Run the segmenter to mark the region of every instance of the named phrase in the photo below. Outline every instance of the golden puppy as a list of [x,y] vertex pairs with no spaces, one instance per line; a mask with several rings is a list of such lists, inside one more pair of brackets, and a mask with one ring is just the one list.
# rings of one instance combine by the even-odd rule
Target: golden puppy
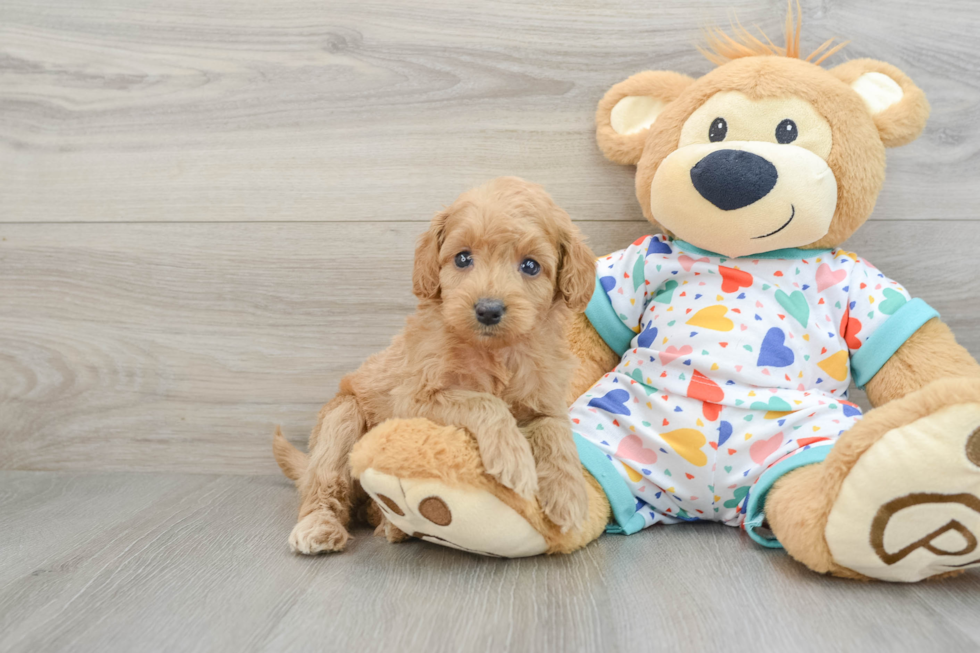
[[[563,331],[567,317],[585,309],[594,288],[594,257],[568,216],[541,187],[513,177],[502,177],[461,195],[449,208],[437,214],[417,243],[412,290],[421,302],[389,348],[369,358],[357,371],[341,379],[339,394],[323,408],[310,438],[308,459],[276,432],[274,454],[285,475],[297,481],[302,500],[298,521],[289,539],[292,549],[308,555],[345,548],[353,504],[366,498],[350,477],[347,458],[355,442],[371,428],[390,418],[426,417],[437,423],[464,427],[475,437],[487,473],[525,498],[537,497],[547,517],[565,530],[583,522],[587,512],[586,489],[572,436],[567,401],[575,363],[564,343]],[[382,526],[391,541],[406,538],[389,523]],[[381,512],[371,505],[374,522]]]

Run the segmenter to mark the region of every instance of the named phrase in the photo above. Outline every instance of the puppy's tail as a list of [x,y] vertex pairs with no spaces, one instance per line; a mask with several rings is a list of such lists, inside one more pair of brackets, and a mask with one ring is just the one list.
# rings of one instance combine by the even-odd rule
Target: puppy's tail
[[307,455],[303,453],[286,440],[279,426],[277,426],[273,442],[273,453],[276,461],[285,476],[293,481],[297,481],[307,466]]

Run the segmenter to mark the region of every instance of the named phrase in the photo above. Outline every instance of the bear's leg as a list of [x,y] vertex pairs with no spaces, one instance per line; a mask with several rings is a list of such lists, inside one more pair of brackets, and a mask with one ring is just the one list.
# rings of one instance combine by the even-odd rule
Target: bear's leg
[[475,441],[463,429],[439,426],[425,419],[387,421],[368,433],[357,443],[351,455],[351,470],[362,486],[378,504],[393,534],[404,533],[427,541],[484,555],[504,557],[521,557],[546,553],[569,553],[598,538],[609,521],[610,511],[608,500],[597,482],[586,472],[589,506],[587,518],[580,526],[564,533],[546,517],[537,502],[524,499],[485,473]]
[[823,462],[794,470],[778,480],[765,498],[763,508],[768,526],[790,555],[817,572],[852,578],[908,582],[951,574],[980,564],[980,381],[972,379],[940,380],[872,411],[841,437]]

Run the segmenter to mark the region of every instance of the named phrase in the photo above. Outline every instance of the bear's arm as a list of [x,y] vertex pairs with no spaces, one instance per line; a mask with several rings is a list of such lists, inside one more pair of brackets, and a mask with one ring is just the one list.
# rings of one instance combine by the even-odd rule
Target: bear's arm
[[938,379],[957,377],[980,377],[980,366],[964,347],[958,344],[949,327],[936,317],[927,322],[910,337],[866,384],[865,389],[872,406],[876,407],[915,391]]
[[622,358],[610,348],[598,333],[584,313],[573,315],[566,327],[566,336],[569,349],[578,361],[578,365],[574,373],[568,400],[569,405],[573,402],[593,385],[605,374],[617,366]]

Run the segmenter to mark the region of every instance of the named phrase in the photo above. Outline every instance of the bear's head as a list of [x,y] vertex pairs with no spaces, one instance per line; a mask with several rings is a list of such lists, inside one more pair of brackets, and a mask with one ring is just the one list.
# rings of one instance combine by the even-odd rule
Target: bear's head
[[709,251],[735,257],[792,247],[821,249],[835,247],[848,238],[871,214],[884,179],[885,148],[907,144],[920,135],[930,108],[922,91],[902,72],[889,64],[867,59],[853,60],[826,71],[819,64],[836,49],[827,42],[804,60],[799,53],[799,24],[787,19],[787,47],[761,41],[742,29],[736,40],[718,31],[708,33],[713,51],[703,51],[719,67],[698,79],[667,71],[643,71],[611,87],[599,104],[596,117],[598,144],[608,159],[624,165],[636,165],[636,193],[646,218],[673,236]]

